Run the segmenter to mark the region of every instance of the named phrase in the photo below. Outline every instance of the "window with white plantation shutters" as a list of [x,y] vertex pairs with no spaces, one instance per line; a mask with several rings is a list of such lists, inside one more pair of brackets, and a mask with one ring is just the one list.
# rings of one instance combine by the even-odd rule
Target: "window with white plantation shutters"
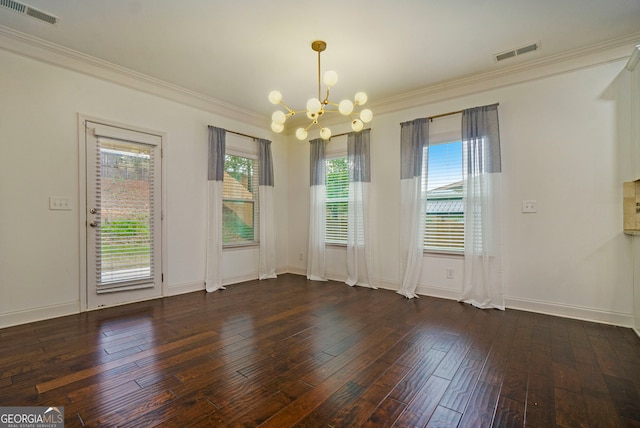
[[424,158],[428,164],[427,169],[423,168],[423,183],[426,183],[427,204],[425,222],[424,247],[425,251],[444,252],[464,252],[464,212],[463,189],[463,150],[461,141],[456,141],[432,144],[425,148]]
[[223,246],[254,245],[259,242],[259,204],[258,200],[259,190],[259,176],[258,169],[259,163],[257,158],[243,156],[231,154],[226,154],[225,158],[223,186],[223,226]]
[[96,197],[95,206],[100,215],[100,226],[96,231],[95,249],[96,261],[96,282],[98,290],[152,282],[154,278],[154,217],[153,213],[154,201],[154,180],[155,168],[154,147],[150,145],[101,137],[97,137],[97,158]]
[[347,157],[340,157],[326,160],[326,244],[347,244],[348,201],[349,178],[348,163]]

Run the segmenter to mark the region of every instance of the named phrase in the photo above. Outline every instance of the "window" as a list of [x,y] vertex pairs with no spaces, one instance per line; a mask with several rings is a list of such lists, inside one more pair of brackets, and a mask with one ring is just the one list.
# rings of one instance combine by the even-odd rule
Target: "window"
[[326,160],[326,243],[347,245],[348,198],[349,178],[348,169],[348,162],[347,157],[340,157]]
[[100,173],[100,178],[97,182],[97,195],[95,205],[100,207],[101,227],[96,230],[97,239],[100,243],[96,255],[99,285],[105,288],[127,281],[147,280],[152,277],[154,261],[153,247],[154,241],[153,237],[154,221],[153,215],[154,199],[154,171],[155,155],[154,146],[133,142],[113,140],[100,137],[97,140],[100,157],[100,165],[96,167]]
[[222,225],[224,246],[243,245],[252,245],[258,243],[259,239],[258,202],[258,158],[245,157],[228,153],[225,157],[223,187],[223,218]]
[[428,165],[427,169],[423,168],[423,184],[426,180],[427,207],[425,221],[424,249],[428,251],[441,252],[464,252],[464,212],[463,189],[463,150],[461,141],[434,144],[425,149],[424,158]]

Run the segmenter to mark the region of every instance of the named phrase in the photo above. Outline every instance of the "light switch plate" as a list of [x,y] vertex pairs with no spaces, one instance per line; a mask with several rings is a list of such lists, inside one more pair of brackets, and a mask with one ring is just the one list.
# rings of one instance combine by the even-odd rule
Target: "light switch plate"
[[52,210],[72,210],[70,198],[64,197],[49,196],[49,209]]

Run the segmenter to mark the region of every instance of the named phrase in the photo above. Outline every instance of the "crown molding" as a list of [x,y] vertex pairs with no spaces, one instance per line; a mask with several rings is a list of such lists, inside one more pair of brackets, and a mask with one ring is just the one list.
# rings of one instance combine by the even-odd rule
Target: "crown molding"
[[529,61],[498,70],[443,82],[438,84],[372,102],[371,107],[376,115],[394,112],[475,93],[541,79],[582,69],[602,64],[626,59],[632,54],[633,50],[640,40],[640,31],[621,37],[551,56]]
[[114,64],[16,30],[0,25],[0,49],[104,80],[183,104],[228,118],[259,127],[264,127],[268,122],[264,116],[255,112],[248,111],[232,104],[187,89]]
[[634,70],[637,64],[640,59],[640,44],[636,45],[631,56],[630,56],[628,61],[625,67],[627,70],[632,71]]
[[[629,58],[640,39],[640,31],[618,38],[547,57],[525,62],[498,70],[443,82],[376,101],[369,103],[375,115],[391,113],[475,93],[540,79],[602,64]],[[62,46],[0,25],[0,49],[118,84],[258,127],[265,127],[269,121],[266,117],[256,112],[246,110],[232,104],[169,83]],[[283,134],[289,135],[296,122],[292,120]],[[337,121],[330,120],[326,123],[334,125]]]
[[[386,98],[373,101],[369,104],[375,116],[401,111],[476,93],[513,85],[537,80],[602,64],[621,60],[629,58],[640,40],[640,31],[621,37],[551,56],[525,62],[498,70],[450,80]],[[287,135],[293,134],[292,130],[308,123],[304,118],[300,117],[289,121],[288,126],[283,133]],[[338,116],[322,120],[324,124],[333,126],[342,122]]]

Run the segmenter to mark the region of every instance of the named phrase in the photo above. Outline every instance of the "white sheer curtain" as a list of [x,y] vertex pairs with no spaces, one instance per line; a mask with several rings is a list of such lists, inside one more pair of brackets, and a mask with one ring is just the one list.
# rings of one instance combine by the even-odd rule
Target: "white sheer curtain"
[[259,151],[259,199],[260,245],[259,256],[260,260],[259,271],[259,279],[276,278],[275,224],[274,219],[273,191],[274,189],[273,166],[271,150],[271,141],[264,139],[258,139]]
[[222,199],[225,155],[226,130],[209,125],[208,156],[208,185],[207,189],[208,205],[207,225],[205,286],[208,293],[225,288],[222,283]]
[[310,140],[310,216],[308,257],[307,268],[307,279],[321,281],[326,281],[325,274],[325,236],[326,198],[326,166],[325,141],[321,139]]
[[400,226],[401,232],[400,241],[402,282],[398,293],[408,298],[418,297],[415,292],[422,268],[424,229],[426,210],[426,193],[427,183],[422,182],[423,169],[427,168],[427,160],[423,155],[423,147],[428,147],[429,119],[425,118],[406,122],[401,124],[401,200]]
[[347,277],[346,284],[367,286],[372,288],[376,288],[372,283],[370,274],[371,262],[369,199],[371,175],[370,168],[370,130],[366,130],[356,133],[349,133],[347,137],[347,147],[349,172],[347,242]]
[[497,104],[465,110],[462,117],[462,135],[465,171],[464,187],[465,209],[465,256],[462,301],[480,308],[495,308],[504,310],[505,306],[504,302],[502,268],[502,223],[501,158]]

